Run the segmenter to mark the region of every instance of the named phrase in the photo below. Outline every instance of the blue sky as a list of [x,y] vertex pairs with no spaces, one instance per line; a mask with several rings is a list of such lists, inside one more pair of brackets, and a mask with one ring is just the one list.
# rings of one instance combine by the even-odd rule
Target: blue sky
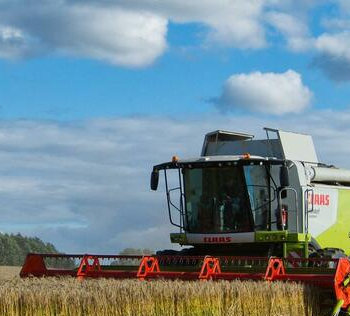
[[175,153],[185,157],[199,155],[203,135],[210,130],[227,129],[262,135],[261,127],[268,126],[313,134],[320,157],[324,161],[350,168],[347,157],[350,153],[350,62],[350,5],[348,0],[297,1],[287,0],[195,0],[191,1],[117,0],[72,0],[54,1],[0,0],[0,175],[1,180],[0,193],[3,207],[0,211],[0,230],[38,236],[57,245],[63,251],[117,251],[127,246],[156,248],[170,247],[168,234],[170,229],[166,215],[163,192],[151,193],[148,187],[151,165],[167,160]]
[[[283,73],[289,69],[296,71],[302,77],[302,83],[310,89],[314,96],[310,103],[315,108],[344,108],[348,106],[350,93],[348,80],[334,80],[322,72],[315,59],[330,57],[346,64],[339,69],[346,71],[349,64],[346,53],[333,51],[327,55],[322,55],[314,48],[289,49],[287,42],[293,36],[285,34],[265,17],[245,15],[252,24],[255,18],[261,23],[260,27],[264,32],[265,47],[254,47],[254,43],[246,47],[234,38],[210,42],[207,35],[214,30],[217,24],[206,22],[205,12],[200,22],[200,8],[193,8],[193,22],[189,16],[184,23],[179,21],[178,13],[172,13],[169,4],[167,27],[164,37],[167,46],[156,56],[138,65],[119,62],[101,61],[99,57],[80,55],[75,52],[62,54],[59,43],[50,48],[28,54],[25,50],[8,55],[0,60],[0,95],[1,117],[5,119],[27,118],[71,120],[121,115],[150,114],[166,114],[171,115],[208,113],[218,109],[206,101],[220,95],[223,84],[231,75],[258,71],[264,73]],[[285,1],[277,1],[275,6],[265,4],[261,1],[250,1],[254,3],[260,3],[260,15],[283,14],[304,25],[309,35],[303,35],[309,43],[328,31],[324,21],[329,20],[344,19],[345,14],[337,1],[309,1],[294,8]],[[8,27],[4,22],[3,28],[10,27],[23,33],[23,45],[31,46],[27,50],[36,50],[35,44],[25,42],[28,31],[32,32],[31,37],[38,37],[37,42],[46,41],[34,30],[14,27],[23,19],[18,8],[8,5],[8,12],[13,15]],[[181,1],[173,1],[177,9],[182,10]],[[160,8],[154,8],[149,4],[148,9],[157,13]],[[230,104],[230,111],[235,112],[237,104]],[[53,25],[52,33],[59,32],[58,25]],[[145,6],[135,1],[136,10]],[[3,51],[10,40],[3,39]],[[33,15],[38,14],[39,8],[33,7]],[[223,5],[230,7],[229,1],[223,1]],[[50,23],[43,19],[43,26]],[[66,9],[72,6],[67,2]],[[2,1],[5,8],[7,1]],[[337,30],[336,34],[345,30]]]
[[[196,114],[214,111],[214,107],[206,102],[206,99],[216,96],[220,93],[223,83],[231,74],[257,71],[266,72],[284,72],[291,68],[302,74],[304,83],[315,93],[314,107],[347,107],[350,94],[349,84],[334,82],[322,75],[319,70],[311,68],[312,56],[298,55],[286,51],[282,48],[273,48],[260,52],[242,52],[235,49],[220,49],[220,51],[203,51],[195,48],[190,57],[184,56],[176,46],[173,52],[169,51],[150,67],[139,69],[131,69],[113,66],[97,61],[73,58],[51,57],[38,58],[31,60],[13,61],[1,60],[0,85],[1,117],[5,119],[23,118],[71,120],[120,115],[147,114],[172,114],[189,113]],[[178,27],[185,32],[185,27]]]

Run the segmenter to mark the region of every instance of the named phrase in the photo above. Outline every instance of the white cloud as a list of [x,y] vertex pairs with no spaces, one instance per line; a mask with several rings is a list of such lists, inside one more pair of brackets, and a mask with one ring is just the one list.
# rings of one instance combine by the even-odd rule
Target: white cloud
[[[210,42],[217,42],[226,46],[230,46],[242,48],[251,48],[255,49],[265,47],[267,44],[265,38],[265,32],[261,17],[263,12],[263,8],[264,2],[260,0],[256,1],[238,1],[240,0],[230,1],[226,0],[222,1],[221,5],[212,5],[213,2],[207,0],[204,4],[203,1],[196,1],[197,5],[196,11],[193,12],[193,17],[187,20],[190,21],[198,15],[199,20],[211,27],[207,40]],[[203,4],[206,6],[205,10],[203,10]]]
[[313,43],[313,48],[316,53],[313,63],[313,65],[318,67],[330,78],[336,81],[350,81],[350,14],[350,2],[347,0],[338,0],[334,3],[338,5],[337,14],[333,14],[322,18],[321,25],[325,30],[324,32],[314,38]]
[[335,58],[344,59],[350,63],[350,31],[342,31],[344,32],[333,34],[325,33],[321,35],[316,39],[315,44],[316,49],[321,53],[331,56]]
[[302,82],[301,75],[291,69],[283,73],[267,73],[255,72],[248,74],[236,74],[231,76],[224,84],[221,96],[215,100],[218,107],[224,110],[241,109],[248,110],[252,112],[258,112],[277,115],[282,115],[288,113],[298,113],[304,110],[310,105],[312,97],[312,92]]
[[[167,50],[167,26],[169,22],[183,24],[196,23],[203,26],[201,36],[203,40],[202,45],[206,47],[222,46],[243,49],[262,49],[269,45],[266,34],[271,27],[285,38],[288,48],[298,53],[312,48],[313,42],[308,26],[309,12],[320,3],[314,1],[246,0],[195,0],[191,1],[177,0],[160,1],[148,0],[124,0],[116,1],[72,0],[52,1],[38,0],[28,5],[25,0],[2,0],[0,4],[0,58],[16,58],[44,54],[64,54],[101,60],[117,65],[133,67],[145,66],[151,64]],[[273,42],[277,38],[267,37]]]
[[[314,47],[317,53],[316,57],[314,59],[313,65],[319,67],[327,76],[336,81],[346,81],[350,80],[350,29],[341,31],[337,31],[333,33],[324,33],[315,39],[314,43]],[[340,23],[344,25],[344,21]]]
[[[321,3],[317,1],[243,0],[195,0],[191,1],[177,0],[160,1],[148,0],[122,0],[118,1],[70,0],[55,1],[37,0],[28,5],[25,0],[2,0],[0,4],[0,58],[22,58],[44,54],[64,54],[101,60],[117,65],[139,67],[150,65],[167,50],[168,22],[183,24],[196,23],[203,26],[201,30],[202,46],[209,47],[233,47],[241,49],[261,49],[275,43],[276,38],[273,34],[272,29],[284,38],[289,49],[295,52],[304,52],[314,48],[314,39],[309,28],[310,12]],[[324,26],[343,28],[348,22],[347,16],[338,15],[323,21]],[[317,39],[316,50],[320,45],[328,34],[324,34]],[[344,12],[348,1],[339,1],[339,5]],[[341,33],[332,36],[341,37]]]
[[[146,10],[167,18],[169,20],[176,23],[199,23],[204,25],[209,29],[206,35],[206,42],[241,48],[261,48],[266,45],[265,36],[265,32],[262,17],[266,0],[220,0],[216,1],[208,0],[191,0],[193,1],[177,0],[158,1],[150,0],[121,0],[118,5],[134,10]],[[101,2],[108,5],[112,4],[109,0]],[[79,0],[75,2],[81,3],[86,2]],[[89,2],[95,3],[93,0]]]
[[[244,49],[258,49],[266,46],[265,31],[263,14],[266,4],[266,0],[255,0],[185,1],[171,0],[164,2],[150,0],[95,1],[52,1],[38,0],[29,4],[24,0],[2,0],[0,4],[0,18],[2,30],[0,34],[0,58],[16,58],[44,54],[64,54],[101,60],[117,65],[136,67],[152,64],[167,49],[167,25],[170,21],[176,23],[197,23],[203,25],[203,43],[207,46],[219,45]],[[12,38],[7,38],[10,33]]]
[[302,52],[308,50],[312,47],[312,40],[310,36],[309,31],[307,24],[298,17],[293,15],[282,12],[273,11],[266,14],[266,18],[270,25],[274,27],[282,34],[283,34],[287,42],[287,47],[291,50],[297,52]]
[[[90,57],[110,62],[117,65],[138,66],[143,66],[151,63],[164,52],[166,46],[166,42],[165,38],[167,29],[167,21],[163,18],[150,13],[133,12],[122,9],[112,9],[85,7],[73,7],[68,9],[66,18],[68,25],[65,27],[62,24],[57,26],[67,28],[63,32],[62,36],[54,37],[52,42],[49,34],[43,34],[45,41],[49,43],[60,51],[75,55]],[[71,36],[63,36],[69,33]]]
[[0,194],[1,198],[0,219],[0,231],[19,232],[38,236],[57,245],[64,252],[116,252],[125,247],[149,247],[155,249],[170,248],[169,232],[178,230],[169,225],[163,183],[157,193],[149,190],[149,176],[153,165],[169,160],[172,155],[177,154],[181,157],[199,156],[204,133],[218,129],[232,130],[250,133],[264,137],[262,127],[266,126],[312,134],[315,138],[316,147],[321,161],[349,168],[350,141],[348,136],[350,132],[350,111],[337,112],[329,110],[298,115],[263,119],[247,115],[230,116],[210,115],[193,119],[174,120],[166,117],[104,119],[66,124],[53,122],[31,121],[16,121],[0,122],[0,173],[1,177]]
[[[271,0],[272,9],[265,14],[267,23],[276,31],[283,36],[289,49],[295,52],[313,52],[315,55],[312,65],[318,67],[330,78],[337,81],[346,81],[350,80],[350,47],[349,43],[350,35],[350,21],[349,17],[350,9],[350,2],[347,0],[327,1],[316,1],[312,0],[308,1],[280,1]],[[323,15],[319,22],[324,31],[318,35],[312,34],[313,29],[309,30],[309,21],[316,18],[311,16],[314,11],[310,10],[328,3],[339,8],[334,7],[332,14],[327,15]]]
[[17,58],[21,57],[27,48],[25,44],[24,36],[20,30],[11,27],[1,26],[0,24],[0,58]]
[[[315,54],[312,65],[318,67],[330,78],[337,81],[346,81],[350,80],[350,47],[349,43],[350,35],[350,2],[346,0],[329,1],[331,0],[319,1],[312,0],[308,1],[298,0],[294,1],[288,0],[267,0],[264,17],[268,26],[272,28],[272,32],[269,33],[271,42],[276,43],[276,32],[285,40],[287,48],[292,52],[301,53],[309,52]],[[333,8],[328,15],[323,13],[320,19],[314,14],[314,10],[317,6],[321,7],[325,5],[329,5]],[[311,20],[313,20],[320,24],[320,28],[309,27]],[[316,35],[315,31],[321,30],[321,33]]]
[[[0,35],[0,54],[4,57],[25,57],[29,54],[42,54],[50,52],[73,55],[103,60],[116,65],[135,66],[144,66],[151,63],[165,51],[166,46],[167,19],[146,11],[133,11],[115,6],[111,7],[104,7],[80,4],[74,5],[63,2],[44,2],[40,1],[27,7],[23,1],[18,1],[16,5],[2,5],[4,9],[0,11],[0,19],[5,30],[11,30],[11,40],[4,40],[4,30]],[[9,51],[16,44],[17,53]]]

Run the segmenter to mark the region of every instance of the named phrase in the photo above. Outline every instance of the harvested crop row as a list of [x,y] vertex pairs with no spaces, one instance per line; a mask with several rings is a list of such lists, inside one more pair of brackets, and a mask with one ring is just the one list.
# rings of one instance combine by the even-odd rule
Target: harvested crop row
[[317,305],[318,307],[317,296],[313,294],[311,289],[295,284],[291,284],[260,282],[210,282],[157,281],[147,282],[141,282],[137,280],[128,280],[122,281],[99,279],[101,280],[87,280],[81,281],[69,278],[25,279],[26,280],[15,278],[10,281],[0,283],[0,315],[23,316],[35,315],[40,316],[58,315],[63,316],[118,316],[195,316],[200,315],[211,316],[250,315],[255,316],[274,315],[278,316],[305,315],[309,316],[318,314]]

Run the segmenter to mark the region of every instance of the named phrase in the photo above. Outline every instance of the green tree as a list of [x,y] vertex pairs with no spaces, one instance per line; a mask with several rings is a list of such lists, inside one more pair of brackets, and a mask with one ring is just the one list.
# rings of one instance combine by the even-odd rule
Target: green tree
[[26,237],[19,234],[4,234],[0,233],[0,265],[22,265],[26,257],[27,253],[58,253],[57,249],[50,243],[45,243],[40,239],[36,237]]

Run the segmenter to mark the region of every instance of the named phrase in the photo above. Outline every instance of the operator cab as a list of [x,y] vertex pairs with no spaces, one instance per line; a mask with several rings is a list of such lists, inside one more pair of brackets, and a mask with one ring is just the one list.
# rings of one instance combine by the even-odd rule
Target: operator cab
[[[270,174],[280,174],[280,170],[283,170],[284,161],[274,159],[270,160],[260,157],[252,157],[247,154],[240,156],[221,156],[205,157],[189,160],[178,160],[176,156],[172,162],[162,164],[154,167],[151,182],[152,189],[156,189],[159,171],[164,170],[169,213],[171,223],[179,227],[183,232],[191,234],[220,234],[265,231],[278,228],[278,209],[277,205],[279,191],[281,190],[281,183]],[[173,188],[169,187],[169,172],[176,170],[178,182]],[[178,211],[178,222],[174,221],[173,209]],[[175,191],[177,198],[173,198]]]

